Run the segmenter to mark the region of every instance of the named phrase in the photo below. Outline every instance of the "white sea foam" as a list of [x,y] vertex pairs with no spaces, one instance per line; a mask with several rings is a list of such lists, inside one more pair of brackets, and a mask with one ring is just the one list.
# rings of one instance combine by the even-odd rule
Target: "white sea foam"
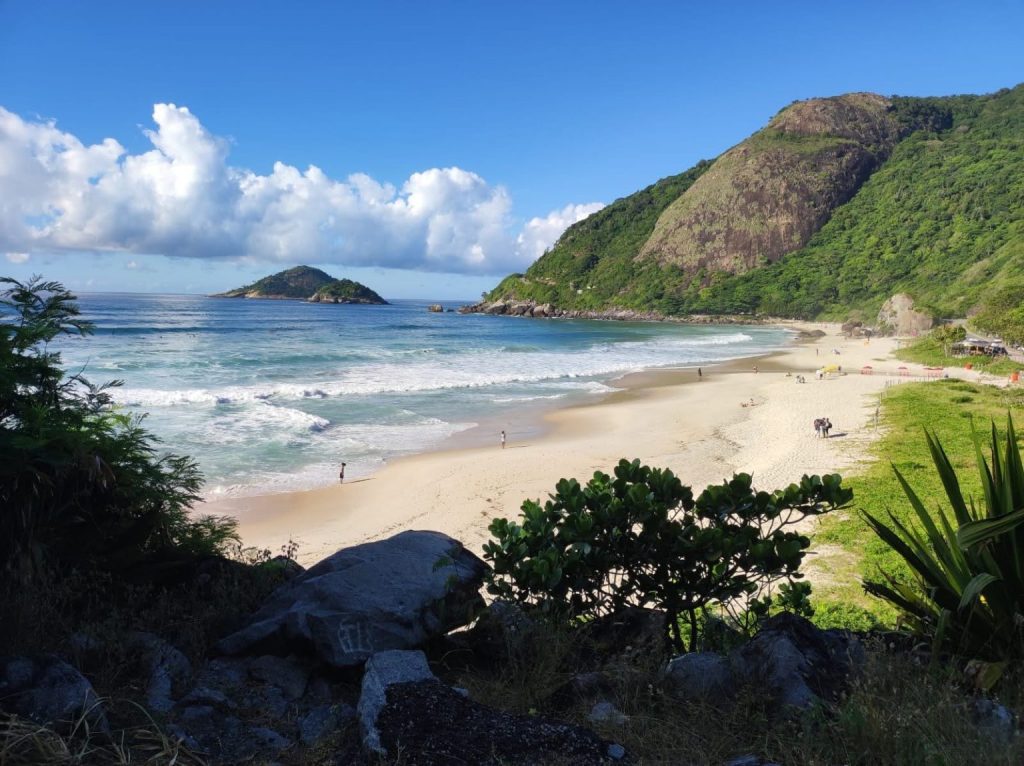
[[562,352],[535,351],[512,354],[493,350],[437,356],[421,360],[405,358],[401,363],[376,361],[335,370],[325,381],[278,383],[269,385],[179,389],[123,388],[114,392],[121,404],[146,408],[196,404],[218,405],[265,401],[320,399],[351,395],[393,394],[476,388],[511,384],[556,383],[653,367],[700,362],[704,363],[729,358],[728,350],[753,340],[747,333],[732,333],[701,338],[662,338],[644,341],[598,344],[582,351]]

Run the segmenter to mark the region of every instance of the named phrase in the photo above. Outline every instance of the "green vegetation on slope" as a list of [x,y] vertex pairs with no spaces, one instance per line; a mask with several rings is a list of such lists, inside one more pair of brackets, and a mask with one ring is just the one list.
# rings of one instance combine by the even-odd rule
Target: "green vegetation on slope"
[[971,325],[983,331],[1001,336],[1005,342],[1015,345],[1024,345],[1024,281],[1012,280],[989,291],[977,313],[971,317]]
[[853,510],[823,516],[811,551],[824,544],[823,557],[828,557],[832,585],[815,585],[816,607],[825,611],[853,613],[859,608],[868,610],[887,623],[896,619],[893,609],[861,592],[860,580],[865,577],[877,578],[878,571],[910,575],[903,559],[877,537],[855,511],[862,508],[876,515],[892,512],[902,523],[909,523],[913,513],[892,470],[893,465],[904,474],[928,510],[946,502],[942,482],[933,467],[923,428],[934,429],[958,474],[965,497],[980,497],[981,483],[975,464],[976,455],[971,424],[985,438],[990,421],[1004,425],[1007,411],[1024,405],[1024,394],[1019,390],[998,388],[951,379],[932,382],[907,384],[889,390],[882,402],[880,426],[885,432],[870,450],[875,459],[862,473],[846,478],[854,494]]
[[840,208],[805,247],[764,268],[738,277],[723,277],[706,289],[688,292],[684,304],[689,311],[754,312],[787,316],[842,318],[859,310],[870,319],[889,295],[905,291],[938,316],[962,316],[981,301],[990,287],[1024,274],[1024,85],[989,96],[901,100],[896,106],[933,128],[949,123],[940,133],[920,129],[898,145],[887,162],[864,185],[850,202]]
[[666,283],[678,283],[684,279],[681,271],[674,268],[662,269],[651,263],[637,264],[635,257],[652,232],[661,213],[711,167],[712,162],[702,161],[687,172],[664,179],[630,196],[620,199],[569,228],[551,250],[529,268],[525,275],[510,275],[486,296],[488,300],[508,297],[554,304],[562,308],[599,309],[611,306],[653,309],[673,314],[677,306],[665,302]]
[[374,291],[358,282],[343,278],[331,282],[319,288],[309,300],[317,302],[376,304],[382,305],[388,303]]
[[263,297],[274,298],[307,299],[321,288],[336,280],[328,274],[318,269],[307,266],[297,266],[263,278],[252,284],[220,294],[218,297],[241,297],[256,298]]
[[[554,247],[523,274],[506,278],[486,298],[532,300],[566,309],[596,310],[626,308],[670,314],[760,314],[804,318],[874,318],[882,302],[896,292],[909,292],[919,306],[941,317],[962,316],[981,306],[977,327],[1010,337],[1024,336],[1024,315],[1018,308],[1024,287],[996,298],[992,288],[1024,282],[1024,89],[1023,85],[991,95],[892,99],[886,125],[895,124],[902,138],[889,155],[885,131],[862,118],[863,110],[832,115],[825,128],[814,123],[822,115],[786,108],[766,128],[719,158],[622,199],[568,229]],[[817,231],[807,241],[786,220],[787,211],[799,209]],[[735,222],[713,205],[751,196]],[[866,149],[871,157],[851,164],[833,156],[856,148]],[[811,134],[790,134],[785,117],[796,114]],[[751,260],[751,242],[764,240],[772,245]],[[716,244],[714,258],[697,250],[702,238]],[[761,170],[743,152],[772,160]],[[888,154],[888,159],[868,178],[866,170]],[[827,99],[801,103],[834,105],[842,101]],[[849,119],[855,140],[845,133],[843,119]],[[787,158],[783,169],[773,166],[774,158]],[[736,179],[749,181],[737,192]]]
[[747,272],[803,246],[838,206],[847,201],[889,154],[900,138],[902,127],[894,117],[890,100],[877,95],[861,93],[797,102],[780,111],[766,127],[724,153],[690,189],[664,211],[638,257],[676,265],[692,274],[697,269],[734,274]]

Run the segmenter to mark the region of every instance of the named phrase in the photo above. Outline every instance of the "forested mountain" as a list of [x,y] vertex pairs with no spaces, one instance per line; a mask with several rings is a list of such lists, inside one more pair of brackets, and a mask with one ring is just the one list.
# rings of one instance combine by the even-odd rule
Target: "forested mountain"
[[384,304],[388,303],[374,291],[360,283],[347,279],[336,279],[320,269],[302,265],[282,271],[261,279],[254,283],[214,296],[232,298],[293,299],[313,302],[338,303]]
[[718,157],[620,200],[569,228],[552,249],[522,274],[506,278],[487,298],[547,302],[565,310],[639,309],[670,313],[757,313],[796,317],[874,316],[883,301],[896,292],[906,292],[935,316],[962,316],[983,305],[994,287],[1020,291],[1024,270],[1024,85],[985,96],[910,98],[857,94],[794,103],[780,112],[762,130]]
[[307,299],[324,286],[332,282],[336,279],[320,269],[302,265],[291,268],[260,279],[254,283],[219,294],[215,297],[246,298],[301,299]]

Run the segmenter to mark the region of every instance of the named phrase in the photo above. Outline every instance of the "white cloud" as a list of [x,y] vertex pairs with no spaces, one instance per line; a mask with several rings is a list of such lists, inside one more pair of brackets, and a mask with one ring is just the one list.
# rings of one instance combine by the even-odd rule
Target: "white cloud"
[[510,197],[504,187],[489,185],[480,175],[458,168],[434,168],[413,174],[398,187],[358,173],[337,181],[313,165],[304,170],[278,162],[267,176],[228,164],[228,142],[209,133],[187,108],[157,103],[152,114],[155,129],[143,131],[154,148],[139,154],[129,154],[114,138],[89,146],[50,122],[30,122],[0,107],[0,212],[0,248],[19,254],[41,251],[106,251],[202,258],[242,258],[291,264],[310,262],[417,269],[442,272],[499,274],[524,268],[556,240],[566,226],[600,208],[601,204],[571,205],[530,221],[516,233]]
[[543,218],[534,217],[525,224],[517,238],[517,250],[531,262],[542,255],[554,243],[569,226],[585,218],[604,207],[603,203],[589,203],[585,204],[568,205],[561,209],[553,211]]
[[5,255],[7,261],[16,264],[21,264],[27,262],[30,257],[28,253],[8,252]]

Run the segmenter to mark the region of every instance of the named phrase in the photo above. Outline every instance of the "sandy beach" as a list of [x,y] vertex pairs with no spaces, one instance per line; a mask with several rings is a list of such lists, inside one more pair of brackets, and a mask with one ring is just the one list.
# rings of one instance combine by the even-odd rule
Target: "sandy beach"
[[[545,498],[562,476],[586,480],[597,470],[610,471],[622,456],[671,469],[696,490],[740,472],[752,472],[757,488],[772,490],[799,479],[804,474],[844,472],[861,460],[875,432],[874,421],[880,393],[887,385],[925,375],[921,366],[907,364],[909,376],[899,376],[895,339],[845,339],[836,325],[792,323],[791,329],[824,330],[825,336],[797,342],[776,354],[705,368],[701,379],[694,370],[653,371],[628,375],[613,384],[622,388],[598,403],[561,409],[546,415],[538,436],[520,441],[513,437],[521,424],[496,425],[493,446],[442,450],[395,460],[371,476],[316,490],[217,501],[201,505],[201,512],[236,515],[245,544],[278,551],[289,539],[298,543],[298,559],[307,566],[342,547],[388,536],[404,529],[434,529],[450,534],[478,552],[488,538],[487,525],[496,516],[515,517],[524,498]],[[812,420],[825,416],[833,423],[831,439],[816,438]],[[816,379],[814,371],[824,365],[841,365],[843,372]],[[501,427],[511,434],[505,450],[498,445]],[[860,373],[868,365],[874,374]]]

